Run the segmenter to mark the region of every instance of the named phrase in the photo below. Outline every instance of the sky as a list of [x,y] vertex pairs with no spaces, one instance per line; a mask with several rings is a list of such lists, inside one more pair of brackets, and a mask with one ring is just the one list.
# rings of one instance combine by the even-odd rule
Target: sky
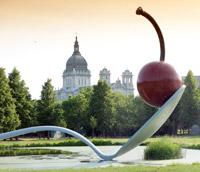
[[67,60],[72,54],[76,34],[77,35],[82,56],[87,60],[89,70],[91,71],[91,83],[96,84],[99,78],[99,71],[105,67],[111,71],[111,82],[115,82],[118,78],[121,79],[121,75],[124,70],[129,69],[133,74],[133,79],[134,85],[136,85],[138,72],[146,63],[159,60],[160,50],[158,38],[155,31],[150,23],[143,17],[135,14],[136,9],[140,6],[147,12],[153,16],[158,23],[162,31],[165,40],[166,54],[165,61],[173,65],[181,76],[185,76],[189,69],[193,71],[194,75],[200,75],[200,1],[198,0],[94,0],[0,0],[0,67],[5,68],[7,75],[15,67],[19,70],[22,78],[26,83],[33,98],[39,99],[43,83],[52,78],[52,83],[56,89],[62,87],[62,74],[65,68]]

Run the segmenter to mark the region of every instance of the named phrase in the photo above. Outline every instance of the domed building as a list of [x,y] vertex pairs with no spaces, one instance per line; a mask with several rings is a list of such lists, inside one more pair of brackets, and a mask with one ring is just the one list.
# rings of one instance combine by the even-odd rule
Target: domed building
[[63,73],[63,87],[60,89],[56,91],[57,97],[58,100],[62,100],[66,99],[71,95],[77,95],[80,89],[84,87],[89,87],[90,85],[90,76],[91,78],[90,70],[88,70],[87,65],[87,63],[85,59],[81,54],[79,50],[79,45],[76,37],[74,45],[74,51],[71,57],[67,60],[66,67],[66,68]]

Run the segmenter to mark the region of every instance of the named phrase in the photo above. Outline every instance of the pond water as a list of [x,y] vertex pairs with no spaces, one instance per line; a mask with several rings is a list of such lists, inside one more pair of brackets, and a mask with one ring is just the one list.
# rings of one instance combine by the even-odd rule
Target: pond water
[[[180,163],[189,163],[200,162],[200,150],[188,150],[184,149],[182,150],[183,154],[183,159],[172,160],[152,161],[147,161],[143,160],[143,154],[145,146],[140,146],[121,156],[116,158],[112,161],[103,161],[97,157],[95,153],[87,146],[82,146],[80,147],[48,147],[48,149],[57,149],[69,151],[78,153],[70,156],[64,155],[42,155],[28,156],[6,157],[0,157],[0,169],[18,168],[22,169],[51,169],[74,168],[95,168],[111,166],[115,166],[136,165],[153,165],[160,166],[169,164]],[[99,149],[106,153],[110,153],[116,151],[120,146],[99,146]]]

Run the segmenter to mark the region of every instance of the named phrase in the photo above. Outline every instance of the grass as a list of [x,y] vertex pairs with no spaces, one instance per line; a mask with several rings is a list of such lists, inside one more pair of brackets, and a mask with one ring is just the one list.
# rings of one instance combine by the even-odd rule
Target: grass
[[[189,145],[187,146],[191,145],[195,145],[200,144],[200,136],[189,136],[185,137],[181,136],[177,137],[178,136],[172,137],[174,136],[169,137],[171,136],[165,136],[165,138],[166,138],[170,141],[176,144],[181,145]],[[158,141],[162,139],[163,139],[163,135],[162,137],[155,137],[147,139],[148,140],[144,142],[153,142]]]
[[[0,141],[0,146],[6,146],[25,147],[41,147],[60,146],[84,146],[84,144],[80,141],[78,139],[72,138],[60,139],[56,140],[50,139],[51,140],[43,139],[23,138],[21,138],[20,141]],[[195,147],[195,145],[197,149],[200,149],[200,137],[195,136],[183,137],[173,137],[167,136],[164,138],[166,138],[173,143],[180,145],[181,147],[190,148]],[[127,142],[128,138],[92,138],[94,139],[89,139],[96,145],[118,145],[122,145]],[[163,137],[154,137],[146,140],[142,145],[148,145],[149,143],[161,140]]]
[[6,170],[1,169],[0,172],[199,172],[200,170],[200,164],[193,164],[191,165],[173,165],[162,167],[143,166],[136,166],[118,167],[112,167],[102,168],[98,168],[84,169],[86,168],[78,169],[70,169],[54,170],[56,169],[50,170],[26,170],[8,169],[4,169]]
[[[26,170],[8,169],[2,170],[4,169],[0,169],[0,172],[53,172],[94,172],[92,171],[99,172],[151,172],[179,172],[177,171],[186,172],[199,172],[200,170],[200,164],[196,163],[198,164],[186,165],[172,165],[164,167],[141,166],[116,167],[101,168],[95,169],[78,169],[52,170]],[[20,141],[0,141],[0,147],[14,146],[19,147],[38,145],[43,146],[49,145],[53,146],[58,145],[62,146],[64,142],[67,142],[73,143],[79,140],[75,139],[69,139],[51,140],[39,139],[41,140],[35,139],[23,139]],[[196,146],[198,150],[199,149],[200,149],[200,137],[165,137],[172,142],[180,145],[183,147],[192,147]],[[128,139],[126,138],[115,139],[111,138],[96,138],[91,140],[96,140],[95,144],[101,143],[102,144],[102,140],[107,142],[103,142],[109,144],[113,145],[118,144],[116,145],[125,143]],[[149,143],[161,140],[164,137],[154,137],[156,138],[151,138],[146,140],[143,145],[148,145]]]
[[144,152],[144,158],[147,160],[157,160],[174,159],[181,158],[181,150],[180,146],[171,142],[166,139],[164,139],[159,141],[150,143],[146,148]]
[[[50,140],[44,139],[33,139],[21,138],[20,141],[0,141],[0,147],[10,146],[17,147],[39,147],[66,146],[84,146],[84,143],[83,143],[77,139],[73,138],[68,138],[55,140],[51,139]],[[196,136],[184,137],[171,137],[167,136],[164,138],[166,138],[173,143],[177,144],[184,148],[196,149],[200,149],[200,137]],[[89,139],[96,145],[121,145],[127,142],[128,138],[93,138],[95,139]],[[148,145],[149,143],[161,140],[164,137],[154,137],[146,140],[142,145]]]
[[162,140],[164,138],[165,138],[171,142],[178,145],[183,148],[192,149],[200,149],[200,136],[190,136],[184,137],[180,136],[178,137],[167,136],[163,137],[156,137],[147,139],[143,144],[143,145],[147,145],[151,143],[152,142],[156,142]]
[[[38,140],[32,139],[34,140],[30,140],[12,141],[1,141],[0,144],[0,156],[12,156],[31,155],[37,155],[56,154],[73,154],[70,152],[60,150],[46,149],[19,149],[19,148],[38,147],[49,147],[68,146],[84,146],[85,144],[79,140],[77,139],[71,139],[51,140]],[[113,139],[112,141],[108,139],[92,139],[91,141],[96,145],[121,145],[122,143],[117,140],[119,139]]]
[[[85,144],[79,140],[77,139],[71,138],[69,139],[52,140],[38,139],[40,140],[32,139],[21,139],[21,141],[0,141],[0,147],[10,146],[15,147],[41,147],[64,146],[84,146]],[[98,146],[103,145],[120,145],[124,144],[127,140],[128,139],[113,139],[97,138],[93,138],[95,139],[90,139],[94,144]]]
[[43,155],[58,154],[63,154],[67,155],[72,154],[71,152],[67,151],[58,150],[52,149],[15,149],[11,147],[7,148],[1,148],[0,151],[0,156],[17,156],[32,155]]
[[153,142],[158,141],[164,138],[166,138],[172,142],[177,144],[180,145],[195,145],[200,144],[200,136],[176,136],[172,137],[174,136],[163,136],[159,137],[155,137],[147,139],[148,140],[144,142]]
[[[70,154],[70,152],[58,150],[46,149],[15,149],[18,148],[39,147],[49,147],[68,146],[84,146],[85,144],[79,140],[77,139],[69,138],[71,139],[52,140],[47,140],[43,139],[39,140],[33,139],[21,139],[18,141],[0,141],[0,156],[11,156],[30,155],[37,155],[56,154]],[[124,144],[119,141],[120,140],[122,139],[111,139],[113,140],[105,139],[91,139],[92,142],[96,145],[119,145]]]

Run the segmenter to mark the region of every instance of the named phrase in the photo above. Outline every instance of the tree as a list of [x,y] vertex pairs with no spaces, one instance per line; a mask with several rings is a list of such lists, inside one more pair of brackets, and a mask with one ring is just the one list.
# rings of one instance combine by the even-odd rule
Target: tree
[[97,121],[94,116],[91,116],[90,121],[90,125],[92,129],[92,137],[94,137],[95,136],[94,131],[94,130],[97,126]]
[[83,112],[81,116],[82,125],[83,129],[86,133],[87,135],[91,135],[92,134],[91,131],[92,133],[91,129],[91,125],[90,121],[91,117],[89,111],[89,105],[92,93],[93,93],[93,89],[90,87],[85,88],[81,89],[79,95],[83,95],[81,96],[84,97],[84,108]]
[[19,116],[17,115],[14,102],[15,102],[13,98],[12,97],[10,88],[8,83],[8,79],[6,77],[5,72],[3,68],[0,68],[0,131],[3,132],[4,132],[16,129],[20,124]]
[[189,129],[194,124],[200,124],[199,120],[200,110],[199,106],[200,102],[200,96],[197,81],[192,72],[193,71],[189,71],[184,81],[184,83],[186,86],[186,88],[180,101],[174,111],[170,117],[166,122],[161,128],[159,131],[159,134],[163,134],[176,135],[177,133],[178,128],[183,129]]
[[136,124],[137,128],[140,128],[154,113],[158,110],[155,108],[150,106],[144,102],[141,98],[142,97],[137,97],[135,98],[136,114]]
[[180,124],[182,109],[180,101],[172,113],[169,118],[164,124],[158,131],[156,134],[161,135],[176,135],[177,133],[178,127],[180,127]]
[[63,102],[64,116],[67,122],[68,128],[69,128],[76,131],[81,132],[86,132],[85,125],[86,124],[87,124],[89,120],[88,121],[87,117],[88,101],[84,95],[80,93],[76,96],[72,96],[68,98],[69,99]]
[[114,111],[114,118],[115,124],[113,129],[112,129],[114,136],[127,136],[131,135],[133,131],[136,126],[136,115],[135,113],[136,109],[134,100],[134,96],[125,96],[119,93],[113,93]]
[[38,102],[37,104],[37,108],[38,124],[41,125],[56,125],[64,127],[66,127],[66,122],[64,121],[63,114],[63,110],[61,105],[57,103],[56,102],[56,97],[55,93],[54,88],[51,83],[51,81],[49,78],[44,84],[42,88],[41,94],[41,98]]
[[38,118],[38,103],[39,101],[35,99],[32,100],[33,107],[32,112],[33,110],[31,117],[31,124],[32,126],[36,126],[39,125]]
[[200,95],[196,78],[194,76],[191,70],[190,70],[187,75],[184,81],[184,83],[186,86],[185,92],[184,93],[181,99],[179,104],[180,108],[179,115],[179,124],[181,128],[188,129],[194,124],[199,124],[199,119],[200,111],[199,107],[200,99]]
[[52,125],[60,126],[62,127],[66,127],[67,125],[63,115],[64,115],[64,111],[62,107],[62,104],[58,103],[57,103],[53,106],[52,113],[52,121],[53,121]]
[[32,116],[34,116],[33,105],[33,101],[31,100],[31,96],[29,92],[27,86],[26,88],[24,80],[21,80],[20,74],[19,72],[15,67],[12,72],[9,75],[9,85],[11,89],[11,92],[12,96],[15,100],[16,111],[19,116],[21,123],[20,127],[22,128],[29,127],[33,124],[33,120]]
[[97,124],[96,131],[99,135],[105,136],[108,135],[112,128],[114,124],[114,119],[113,117],[114,113],[113,102],[112,98],[111,89],[107,84],[105,81],[99,81],[98,84],[93,87],[93,93],[92,93],[89,105],[89,111],[91,116],[95,116],[93,117],[97,120]]

